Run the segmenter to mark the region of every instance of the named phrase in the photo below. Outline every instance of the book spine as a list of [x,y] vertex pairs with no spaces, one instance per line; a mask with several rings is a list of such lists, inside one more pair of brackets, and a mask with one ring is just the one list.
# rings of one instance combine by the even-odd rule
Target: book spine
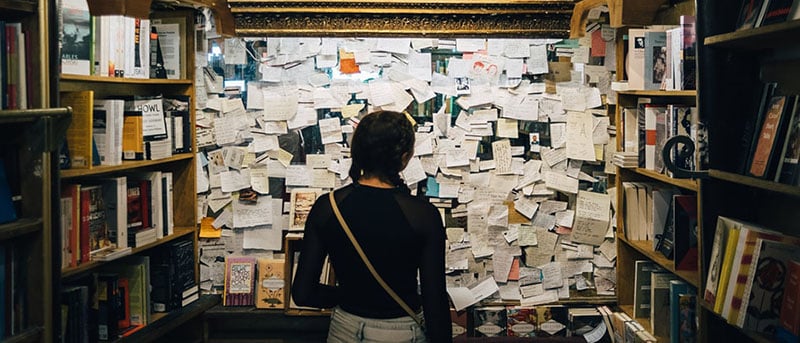
[[780,313],[780,322],[781,326],[796,336],[800,335],[800,261],[793,260],[787,263],[787,269],[786,284],[784,290]]

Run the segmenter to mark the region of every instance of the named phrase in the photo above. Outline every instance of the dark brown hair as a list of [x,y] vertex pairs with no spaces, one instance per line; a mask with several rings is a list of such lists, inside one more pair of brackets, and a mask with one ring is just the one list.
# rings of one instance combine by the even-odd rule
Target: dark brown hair
[[376,177],[383,181],[399,187],[405,185],[400,175],[403,166],[403,155],[413,151],[414,143],[414,131],[411,123],[404,114],[392,111],[376,111],[365,116],[358,125],[352,137],[351,148],[352,164],[348,173],[355,183],[362,175]]

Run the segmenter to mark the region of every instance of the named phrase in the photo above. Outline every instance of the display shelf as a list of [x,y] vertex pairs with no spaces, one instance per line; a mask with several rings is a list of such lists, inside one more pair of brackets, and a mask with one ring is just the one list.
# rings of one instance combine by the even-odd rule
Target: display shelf
[[39,342],[42,338],[42,334],[44,330],[42,327],[32,327],[16,335],[11,336],[7,337],[2,341],[5,343],[20,343]]
[[660,97],[696,97],[697,93],[695,90],[673,90],[669,91],[663,90],[626,90],[616,92],[620,95],[635,96]]
[[113,342],[141,342],[152,341],[169,333],[183,324],[194,318],[201,316],[204,312],[220,303],[221,297],[217,295],[201,295],[199,299],[186,306],[168,313],[155,315],[154,314],[152,322],[142,329],[128,336],[119,339]]
[[800,35],[800,20],[794,20],[792,21],[769,25],[756,28],[737,31],[706,37],[703,44],[710,46],[748,50],[757,50],[771,48],[778,46],[784,46],[788,43],[796,42],[797,37]]
[[[195,233],[195,228],[184,228],[176,227],[173,234],[157,240],[155,242],[131,249],[132,250],[130,255],[134,255],[173,240]],[[113,261],[89,261],[78,266],[62,269],[61,275],[63,279],[68,279],[77,276],[106,264],[113,263]]]
[[641,168],[620,168],[624,171],[635,173],[660,182],[668,184],[688,190],[695,192],[699,191],[699,181],[692,179],[683,179],[673,178],[669,176],[649,169]]
[[736,184],[764,190],[772,192],[785,194],[791,196],[800,197],[800,187],[779,183],[768,180],[756,178],[719,170],[712,169],[708,171],[710,177]]
[[10,223],[0,224],[0,242],[16,238],[42,230],[43,224],[42,218],[22,218]]
[[699,287],[700,283],[699,278],[698,271],[686,270],[679,270],[675,268],[675,264],[673,260],[666,258],[662,253],[652,250],[653,242],[651,241],[632,241],[622,237],[618,237],[619,241],[633,248],[648,259],[654,262],[663,268],[671,272],[695,287]]
[[94,166],[90,169],[65,169],[60,171],[62,181],[67,179],[105,174],[119,172],[132,171],[136,169],[165,164],[178,161],[190,160],[194,158],[194,153],[185,153],[183,154],[178,154],[167,158],[154,160],[123,161],[122,165],[112,166],[106,166],[102,165],[98,166]]
[[109,77],[86,75],[61,74],[61,81],[75,81],[82,82],[105,83],[130,84],[159,85],[184,85],[188,86],[193,84],[193,80],[187,79],[141,79],[135,78],[113,77]]
[[[762,333],[745,330],[741,330],[742,333],[753,342],[760,343],[775,343],[775,341],[771,339]],[[700,309],[707,311],[709,316],[712,316],[715,320],[725,322],[725,319],[713,310],[713,305],[706,302],[698,296],[697,302]]]

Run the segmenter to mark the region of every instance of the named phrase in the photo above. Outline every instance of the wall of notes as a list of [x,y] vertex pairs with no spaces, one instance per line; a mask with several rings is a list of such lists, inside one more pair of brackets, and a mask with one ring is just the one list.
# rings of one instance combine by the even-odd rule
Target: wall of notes
[[214,41],[207,59],[200,59],[197,71],[198,219],[201,229],[201,289],[215,293],[223,286],[224,256],[280,256],[286,253],[283,236],[302,233],[304,218],[316,197],[350,182],[348,141],[360,117],[378,108],[406,112],[417,124],[415,154],[402,176],[416,196],[424,197],[439,208],[448,234],[447,279],[453,303],[459,310],[480,301],[516,301],[528,306],[584,296],[613,295],[615,276],[614,210],[616,198],[609,176],[614,170],[609,157],[615,151],[615,131],[607,101],[616,61],[607,44],[602,52],[591,49],[596,38],[613,45],[613,40],[591,35],[579,40],[510,39],[304,38],[227,39]]

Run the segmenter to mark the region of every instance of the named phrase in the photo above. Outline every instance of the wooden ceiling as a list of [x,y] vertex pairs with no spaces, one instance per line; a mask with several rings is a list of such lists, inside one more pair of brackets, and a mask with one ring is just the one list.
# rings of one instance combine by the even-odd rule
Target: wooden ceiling
[[576,0],[512,0],[492,1],[484,0],[474,1],[434,0],[389,1],[383,0],[350,1],[334,0],[321,1],[307,0],[281,1],[263,0],[227,0],[234,18],[236,35],[244,37],[294,36],[351,37],[409,36],[451,37],[517,37],[540,38],[565,38],[569,36],[570,20]]

